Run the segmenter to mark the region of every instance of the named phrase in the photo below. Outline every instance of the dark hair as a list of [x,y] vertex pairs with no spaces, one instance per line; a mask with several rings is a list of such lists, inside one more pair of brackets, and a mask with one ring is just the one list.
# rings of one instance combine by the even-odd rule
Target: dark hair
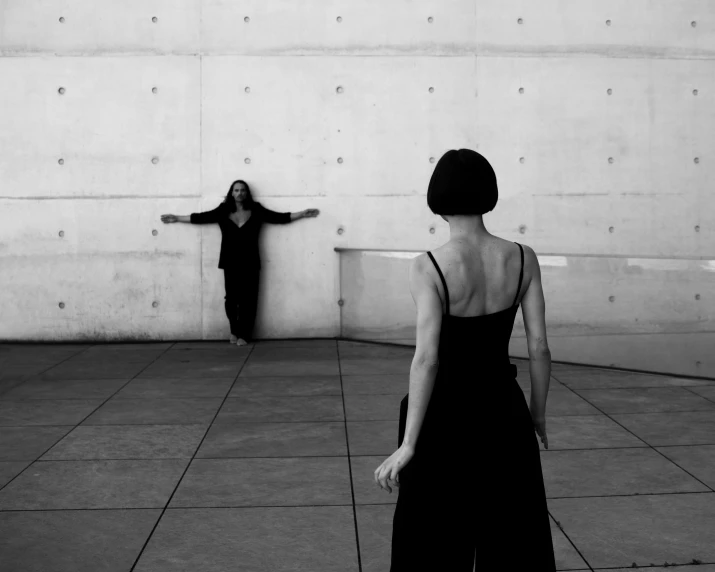
[[475,151],[467,149],[448,150],[439,160],[430,179],[427,196],[427,204],[434,214],[445,215],[481,215],[492,210],[496,205],[498,198],[498,192],[496,176],[494,171],[487,159]]
[[227,206],[230,213],[237,212],[237,207],[234,199],[232,193],[233,186],[237,183],[240,183],[244,185],[247,191],[247,198],[244,200],[243,205],[244,209],[248,210],[252,210],[255,204],[249,185],[245,181],[241,180],[235,180],[230,186],[225,199],[224,202]]

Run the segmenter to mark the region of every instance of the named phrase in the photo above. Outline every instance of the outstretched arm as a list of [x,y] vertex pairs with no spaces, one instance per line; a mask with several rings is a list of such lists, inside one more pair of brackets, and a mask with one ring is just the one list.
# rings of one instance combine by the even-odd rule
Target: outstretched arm
[[217,223],[223,214],[222,209],[223,204],[218,207],[210,211],[195,213],[190,214],[192,215],[182,215],[166,214],[160,216],[163,223],[171,223],[180,222],[196,224],[204,224]]

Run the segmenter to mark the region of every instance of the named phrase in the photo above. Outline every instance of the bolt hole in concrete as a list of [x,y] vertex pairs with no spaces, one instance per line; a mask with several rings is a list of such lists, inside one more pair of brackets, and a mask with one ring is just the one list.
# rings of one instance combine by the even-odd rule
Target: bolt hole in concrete
[[63,165],[64,163],[64,159],[60,158],[58,161],[59,166],[60,165]]
[[432,227],[431,226],[429,230],[430,234],[434,234],[435,233],[435,229],[436,228]]
[[343,88],[342,86],[338,86],[336,89],[336,91],[338,94],[342,94],[343,92]]
[[525,234],[525,233],[527,229],[526,225],[520,225],[518,231],[519,229],[520,234]]
[[612,226],[610,227],[609,228],[609,233],[613,233],[614,231],[614,227]]
[[430,163],[434,163],[435,162],[435,158],[434,157],[430,157],[429,160]]
[[344,229],[341,227],[340,226],[337,230],[337,233],[338,235],[342,235],[344,233]]
[[342,17],[338,16],[336,19],[337,22],[340,23],[342,22]]
[[607,89],[607,93],[608,95],[612,95],[612,89],[608,88],[610,89]]
[[427,23],[433,23],[433,17],[429,16],[431,17],[428,17],[427,21],[429,22]]
[[611,26],[611,20],[606,20],[606,24],[607,26]]
[[157,308],[159,304],[157,301],[155,301],[152,303],[152,307],[154,308]]
[[158,18],[156,17],[152,17],[152,21],[153,23],[157,23],[158,22]]
[[156,230],[152,230],[152,234],[153,236],[157,236],[158,235],[158,231]]
[[343,158],[341,157],[340,156],[337,160],[338,163],[341,164],[343,163]]
[[692,20],[691,25],[694,29],[697,25],[697,22],[696,21],[693,21]]
[[695,157],[697,158],[694,158],[694,162],[695,164],[699,164],[699,158]]
[[60,230],[62,231],[59,231],[59,237],[62,237],[60,238],[64,237],[65,234],[64,231]]
[[614,162],[614,159],[611,157],[608,158],[608,163],[611,164]]
[[247,158],[244,159],[244,163],[246,164],[250,164],[251,163],[251,159],[247,157]]
[[525,158],[524,157],[520,157],[519,162],[523,164],[525,162]]
[[695,231],[698,232],[700,231],[700,225],[696,225],[694,228]]
[[694,96],[697,96],[698,94],[698,89],[694,89],[692,93],[693,93]]
[[158,90],[155,86],[154,88],[153,86],[152,91],[153,94],[157,94],[158,92]]
[[523,24],[523,20],[522,18],[518,18],[517,22],[518,22],[519,25]]
[[696,294],[695,296],[695,300],[700,300],[701,297],[700,294]]
[[433,93],[434,92],[434,88],[433,87],[429,87],[429,93]]
[[519,93],[522,94],[523,94],[525,90],[523,89],[525,88],[521,87],[519,89]]
[[62,95],[65,93],[65,89],[64,87],[60,87],[58,90],[58,93]]
[[60,23],[64,23],[65,22],[65,18],[64,17],[60,17],[59,20]]
[[250,21],[250,19],[247,15],[245,18],[244,16],[244,21],[245,23],[249,23]]
[[60,302],[59,304],[59,308],[64,310],[65,306],[64,302]]
[[153,157],[151,161],[154,164],[158,164],[159,160],[159,158],[157,157]]
[[246,86],[244,90],[246,94],[247,93],[250,93],[251,89],[250,91],[250,87]]
[[609,296],[609,302],[614,302],[615,300],[615,296]]

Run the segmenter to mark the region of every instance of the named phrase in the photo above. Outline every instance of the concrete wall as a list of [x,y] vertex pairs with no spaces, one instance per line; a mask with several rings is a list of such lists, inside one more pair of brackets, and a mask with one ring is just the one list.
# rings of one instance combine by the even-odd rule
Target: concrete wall
[[[250,0],[238,3],[218,0],[74,0],[0,0],[0,338],[34,340],[210,338],[226,337],[221,273],[217,268],[219,229],[160,224],[161,212],[186,213],[216,206],[234,178],[245,178],[266,207],[281,211],[321,208],[321,216],[263,230],[264,271],[257,330],[258,337],[333,336],[339,331],[338,247],[427,250],[447,240],[448,226],[426,208],[425,193],[434,160],[449,148],[476,147],[490,159],[500,180],[500,204],[485,222],[498,235],[530,244],[540,254],[603,258],[603,263],[584,266],[577,280],[559,279],[554,291],[571,292],[577,286],[583,305],[621,318],[626,332],[631,320],[601,285],[629,279],[629,274],[612,275],[611,261],[629,257],[687,262],[668,279],[682,284],[681,321],[694,323],[702,341],[702,317],[713,302],[713,290],[690,293],[697,261],[715,259],[712,222],[715,127],[715,4],[707,0],[533,0],[364,0]],[[573,353],[595,345],[583,332],[578,304],[573,311],[574,329],[559,323],[560,335]],[[662,303],[658,287],[643,290],[643,321]],[[598,341],[601,347],[623,348],[624,341],[609,334]],[[641,354],[655,342],[640,336]],[[637,336],[674,334],[666,329]]]

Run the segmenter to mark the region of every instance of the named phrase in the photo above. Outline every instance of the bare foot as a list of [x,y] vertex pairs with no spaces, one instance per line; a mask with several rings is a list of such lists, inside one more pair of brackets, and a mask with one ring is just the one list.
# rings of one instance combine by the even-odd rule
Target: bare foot
[[231,335],[229,341],[232,345],[233,344],[237,343],[238,340],[237,336],[233,335]]
[[237,345],[240,346],[248,345],[248,342],[246,341],[242,338],[238,338],[237,341]]

